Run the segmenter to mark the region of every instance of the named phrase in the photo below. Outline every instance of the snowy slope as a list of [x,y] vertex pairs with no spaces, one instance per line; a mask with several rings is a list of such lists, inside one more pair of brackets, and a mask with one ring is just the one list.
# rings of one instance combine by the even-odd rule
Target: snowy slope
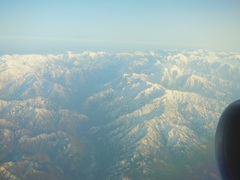
[[49,179],[157,179],[177,179],[181,178],[188,179],[217,179],[218,175],[215,164],[213,148],[215,130],[220,114],[229,103],[239,98],[240,81],[240,54],[231,52],[224,52],[218,53],[205,50],[186,51],[168,50],[169,51],[124,53],[85,52],[77,54],[70,52],[58,55],[5,55],[0,57],[0,143],[3,147],[0,151],[0,178],[5,179],[26,179],[34,177]]

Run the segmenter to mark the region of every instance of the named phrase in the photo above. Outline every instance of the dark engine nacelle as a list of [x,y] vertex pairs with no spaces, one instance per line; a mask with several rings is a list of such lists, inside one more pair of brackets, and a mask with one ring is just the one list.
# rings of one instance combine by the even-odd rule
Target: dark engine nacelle
[[215,140],[215,146],[216,158],[222,178],[228,180],[240,180],[240,100],[239,100],[235,102],[234,102],[227,107],[224,111],[220,118],[217,128]]

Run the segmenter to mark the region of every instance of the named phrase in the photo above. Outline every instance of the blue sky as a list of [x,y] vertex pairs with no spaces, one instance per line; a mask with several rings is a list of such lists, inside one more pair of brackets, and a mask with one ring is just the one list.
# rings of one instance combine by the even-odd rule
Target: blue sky
[[37,1],[29,0],[0,0],[0,53],[55,53],[69,51],[83,51],[87,50],[94,51],[120,51],[153,50],[173,48],[188,49],[202,48],[215,50],[240,51],[240,1],[236,0],[137,0],[94,0],[41,0]]

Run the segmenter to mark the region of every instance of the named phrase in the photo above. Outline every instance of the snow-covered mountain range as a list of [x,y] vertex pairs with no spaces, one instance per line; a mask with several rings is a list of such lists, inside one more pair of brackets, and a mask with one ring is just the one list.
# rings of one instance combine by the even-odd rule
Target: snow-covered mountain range
[[214,136],[219,117],[226,106],[233,101],[240,98],[240,54],[232,52],[215,52],[204,50],[187,51],[183,50],[167,50],[167,51],[123,53],[85,52],[79,54],[70,52],[57,55],[4,55],[0,57],[0,179],[128,179],[219,179],[215,162],[214,149]]

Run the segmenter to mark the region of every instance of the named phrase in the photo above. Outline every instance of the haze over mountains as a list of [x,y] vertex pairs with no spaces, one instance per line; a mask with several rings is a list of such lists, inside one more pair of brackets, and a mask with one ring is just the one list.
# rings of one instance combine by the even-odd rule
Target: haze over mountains
[[167,51],[123,53],[87,52],[76,54],[71,52],[55,55],[4,55],[0,57],[0,179],[113,179],[218,179],[219,177],[215,163],[214,146],[214,139],[217,122],[222,112],[229,103],[240,98],[240,53],[224,52],[218,53],[205,50],[186,51],[182,50],[169,50]]

